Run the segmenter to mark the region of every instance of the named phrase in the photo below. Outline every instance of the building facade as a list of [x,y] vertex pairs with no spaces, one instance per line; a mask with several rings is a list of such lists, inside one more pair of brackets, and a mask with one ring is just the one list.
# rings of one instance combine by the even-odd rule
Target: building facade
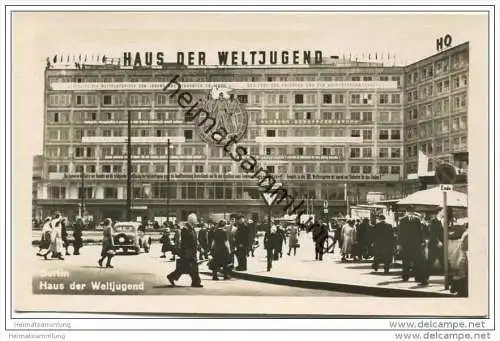
[[[430,168],[434,168],[439,163],[446,163],[455,164],[454,154],[467,152],[467,128],[468,108],[467,104],[469,65],[469,47],[466,43],[417,62],[406,67],[405,74],[405,149],[405,166],[407,174],[417,173],[417,167],[418,151],[420,150],[430,157]],[[459,163],[455,166],[463,169],[467,169],[467,163]]]
[[42,181],[43,169],[44,165],[43,160],[43,155],[36,155],[33,157],[32,172],[32,218],[38,220],[43,220],[42,213],[42,208],[38,204],[37,199],[38,201],[38,184]]
[[[201,140],[191,122],[185,122],[183,110],[175,98],[162,91],[163,87],[176,75],[195,98],[207,96],[213,82],[231,87],[248,115],[248,128],[241,144],[275,176],[296,200],[304,199],[309,213],[320,213],[327,204],[330,213],[345,212],[347,204],[363,203],[370,192],[384,192],[386,199],[401,197],[413,189],[405,179],[416,167],[416,150],[420,149],[441,160],[447,160],[455,149],[467,149],[467,98],[468,47],[466,43],[406,67],[385,66],[381,63],[339,60],[324,64],[295,67],[189,67],[165,64],[161,67],[121,67],[117,65],[88,65],[76,68],[47,68],[45,72],[44,162],[42,179],[37,182],[37,203],[48,213],[58,209],[69,216],[77,215],[84,196],[84,211],[99,220],[106,216],[121,220],[126,216],[127,140],[127,117],[131,114],[133,204],[143,209],[152,218],[173,215],[182,220],[193,210],[203,215],[224,212],[241,212],[258,219],[268,213],[256,182],[217,146],[209,145]],[[170,184],[166,181],[168,152],[170,156]],[[174,142],[167,148],[167,138],[182,138],[184,142]]]

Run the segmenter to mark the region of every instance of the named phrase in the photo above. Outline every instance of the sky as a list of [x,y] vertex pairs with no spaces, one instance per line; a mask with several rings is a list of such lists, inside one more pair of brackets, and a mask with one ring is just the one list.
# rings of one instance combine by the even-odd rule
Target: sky
[[41,154],[43,145],[43,95],[45,59],[57,55],[98,54],[120,58],[124,51],[160,51],[165,53],[167,61],[172,61],[178,51],[204,51],[207,55],[207,64],[216,64],[217,51],[234,50],[238,51],[265,50],[322,50],[325,55],[382,55],[396,55],[396,64],[406,65],[436,53],[436,39],[450,33],[454,46],[470,40],[472,50],[474,39],[482,27],[487,33],[487,22],[484,14],[413,14],[391,13],[384,14],[320,13],[127,13],[15,13],[13,17],[13,66],[12,70],[14,107],[13,133],[15,138],[29,124],[29,138],[23,141],[23,150],[30,155]]

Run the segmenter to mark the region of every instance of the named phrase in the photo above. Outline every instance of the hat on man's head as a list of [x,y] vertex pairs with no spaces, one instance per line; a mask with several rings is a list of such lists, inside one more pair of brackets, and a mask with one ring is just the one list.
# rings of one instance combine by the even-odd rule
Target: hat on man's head
[[387,218],[385,216],[381,214],[380,216],[379,214],[377,218],[380,220],[384,220]]
[[106,218],[104,221],[104,225],[112,225],[112,220],[110,218]]
[[48,222],[49,221],[53,219],[49,216],[47,216],[44,221],[44,222]]

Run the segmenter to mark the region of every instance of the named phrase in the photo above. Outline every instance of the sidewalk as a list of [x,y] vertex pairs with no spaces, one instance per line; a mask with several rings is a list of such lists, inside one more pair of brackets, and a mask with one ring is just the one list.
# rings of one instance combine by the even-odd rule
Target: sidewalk
[[335,254],[325,254],[322,261],[315,261],[314,246],[310,234],[301,233],[300,240],[301,246],[297,251],[297,256],[287,256],[288,246],[284,244],[283,257],[278,261],[273,261],[273,266],[270,272],[266,272],[266,261],[265,252],[262,248],[262,239],[260,243],[261,247],[255,251],[255,257],[248,257],[248,272],[234,271],[234,277],[248,280],[306,288],[360,293],[377,296],[394,297],[442,297],[453,296],[449,291],[444,289],[444,276],[431,276],[427,286],[422,286],[412,280],[405,282],[401,281],[401,266],[397,264],[392,266],[389,274],[384,274],[382,269],[375,273],[372,269],[370,260],[355,262],[349,261],[345,263],[341,262],[339,248],[335,249]]

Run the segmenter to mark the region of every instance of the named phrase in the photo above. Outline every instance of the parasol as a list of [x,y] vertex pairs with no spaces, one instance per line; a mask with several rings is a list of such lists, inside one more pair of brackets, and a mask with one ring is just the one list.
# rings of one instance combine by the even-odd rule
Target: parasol
[[[401,200],[397,202],[397,205],[403,206],[405,205],[428,206],[437,206],[442,207],[443,203],[443,195],[442,191],[440,187],[436,187],[434,188],[425,190],[414,193]],[[467,195],[463,193],[452,190],[447,191],[447,207],[454,207],[467,208]]]

